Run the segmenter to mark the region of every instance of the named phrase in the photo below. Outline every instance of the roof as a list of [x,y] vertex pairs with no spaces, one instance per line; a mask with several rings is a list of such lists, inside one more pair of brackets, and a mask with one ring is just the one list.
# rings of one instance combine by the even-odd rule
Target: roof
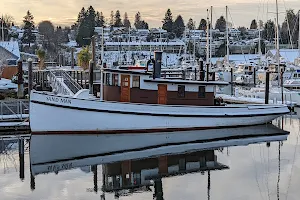
[[18,58],[20,58],[20,56],[19,45],[17,41],[3,41],[5,42],[0,42],[0,47],[4,48],[5,49],[11,53]]
[[167,83],[184,84],[188,84],[205,85],[226,85],[230,84],[228,82],[218,81],[208,81],[210,82],[204,81],[197,81],[181,80],[175,80],[165,79],[157,78],[155,79],[145,79],[144,82],[150,82]]

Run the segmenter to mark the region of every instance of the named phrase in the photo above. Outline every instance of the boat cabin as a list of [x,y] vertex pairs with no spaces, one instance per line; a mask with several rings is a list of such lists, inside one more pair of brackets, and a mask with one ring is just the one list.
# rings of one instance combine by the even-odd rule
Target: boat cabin
[[135,103],[157,104],[176,105],[186,105],[209,106],[215,105],[216,86],[224,86],[229,84],[227,82],[215,81],[202,81],[180,80],[157,78],[153,78],[153,72],[139,71],[116,69],[105,69],[104,72],[103,100],[110,101],[128,102]]

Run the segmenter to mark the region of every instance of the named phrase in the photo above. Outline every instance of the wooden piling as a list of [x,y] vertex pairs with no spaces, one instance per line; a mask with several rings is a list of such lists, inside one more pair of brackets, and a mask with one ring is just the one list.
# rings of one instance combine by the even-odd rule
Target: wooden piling
[[24,168],[24,140],[25,139],[21,138],[19,140],[19,168],[20,166],[19,174],[19,178],[23,181],[25,177]]
[[234,94],[234,90],[233,79],[233,68],[231,68],[230,73],[231,79],[230,77],[231,91],[231,96],[235,95]]
[[268,104],[269,102],[269,73],[267,70],[266,74],[266,78],[265,89],[265,104]]
[[92,60],[90,60],[89,65],[89,94],[93,95],[91,94],[93,94],[93,90],[94,74],[94,61]]
[[24,96],[24,87],[23,82],[24,84],[23,76],[22,61],[18,61],[18,81],[17,79],[18,86],[18,90],[17,94],[18,98],[23,98]]
[[28,61],[28,95],[30,96],[31,91],[33,88],[33,77],[32,62],[33,62],[31,58],[29,58]]

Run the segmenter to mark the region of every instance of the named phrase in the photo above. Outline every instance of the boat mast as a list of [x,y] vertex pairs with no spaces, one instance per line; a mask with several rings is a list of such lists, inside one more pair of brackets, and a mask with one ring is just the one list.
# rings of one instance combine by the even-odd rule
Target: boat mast
[[298,55],[299,59],[300,61],[300,10],[298,11],[298,15],[299,29],[298,42],[299,56]]
[[101,83],[100,87],[101,85],[100,92],[100,100],[104,100],[103,96],[104,94],[104,84],[103,75],[104,59],[104,27],[102,27],[102,33],[101,44],[102,42],[101,47],[101,66],[100,73]]
[[226,49],[227,56],[226,54],[227,58],[227,62],[229,63],[229,36],[228,21],[228,6],[226,6],[226,38],[227,42]]
[[211,23],[210,28],[210,53],[209,62],[210,60],[209,64],[210,70],[212,66],[211,67],[212,53],[212,45],[211,47],[213,38],[212,36],[214,35],[212,34],[213,26],[212,28],[213,24],[212,20],[213,18],[212,19],[213,11],[213,6],[211,6],[211,10],[210,13],[211,11],[210,15],[211,13],[210,18],[210,25]]
[[276,0],[276,46],[277,60],[278,76],[278,82],[280,82],[280,58],[279,43],[279,20],[278,22],[279,18],[278,4],[278,0]]
[[1,36],[3,42],[4,40],[4,23],[3,14],[1,19],[2,29],[2,36],[1,34],[2,38]]
[[206,56],[206,66],[208,66],[207,63],[208,65],[210,53],[209,52],[210,47],[209,44],[209,34],[210,36],[209,31],[210,24],[209,17],[209,9],[207,9],[207,26],[206,33],[207,37]]

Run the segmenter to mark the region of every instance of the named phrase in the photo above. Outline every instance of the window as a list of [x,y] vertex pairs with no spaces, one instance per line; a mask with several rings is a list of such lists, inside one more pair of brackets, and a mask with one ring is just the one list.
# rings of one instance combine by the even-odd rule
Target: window
[[132,85],[133,88],[139,88],[140,86],[140,76],[133,76],[133,80]]
[[118,74],[112,74],[112,85],[114,86],[118,86]]
[[206,86],[199,86],[198,97],[199,98],[205,98],[205,92],[206,94],[205,87]]
[[110,74],[105,74],[105,85],[110,85]]
[[185,96],[185,86],[183,85],[178,85],[178,98],[184,98]]

